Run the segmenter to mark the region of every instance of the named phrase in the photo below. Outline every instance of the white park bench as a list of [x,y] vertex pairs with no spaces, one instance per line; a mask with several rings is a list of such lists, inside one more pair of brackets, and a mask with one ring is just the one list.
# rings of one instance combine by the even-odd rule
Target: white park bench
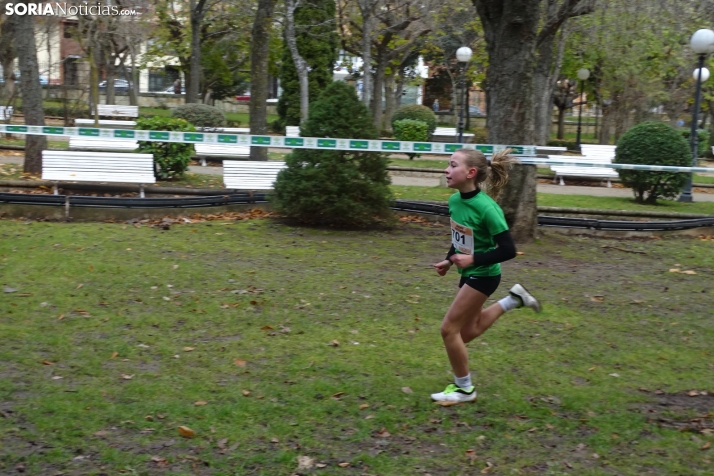
[[134,140],[124,139],[111,139],[96,137],[80,137],[70,136],[69,143],[69,150],[100,151],[109,151],[132,152],[138,148],[138,142]]
[[0,121],[6,121],[11,119],[14,110],[12,106],[0,106]]
[[224,161],[223,167],[224,175],[224,184],[227,189],[246,190],[272,190],[278,173],[286,167],[285,162],[279,161],[254,161],[232,160],[230,161]]
[[[458,140],[458,132],[456,128],[441,127],[437,127],[432,134],[432,140],[436,142],[454,142]],[[464,142],[470,142],[475,135],[471,133],[463,133]]]
[[536,153],[544,155],[560,155],[567,151],[567,147],[551,146],[536,146]]
[[[101,117],[124,117],[135,118],[139,116],[138,106],[102,105],[97,105],[97,115]],[[98,119],[98,126],[104,126],[116,128],[122,128],[133,129],[136,125],[136,121],[130,120],[118,120]],[[94,119],[75,119],[75,126],[80,127],[91,127],[95,126]]]
[[58,194],[58,181],[67,181],[113,182],[122,183],[135,183],[140,185],[139,192],[141,198],[145,198],[144,185],[157,182],[154,175],[154,162],[152,154],[108,153],[44,150],[42,154],[42,180],[54,181],[54,195]]
[[250,134],[250,128],[241,128],[219,127],[215,128],[205,127],[196,127],[197,131],[212,133],[218,133],[241,134]]
[[246,146],[241,146],[217,144],[212,144],[196,143],[194,146],[196,155],[200,160],[202,166],[206,166],[206,158],[219,158],[224,159],[229,158],[246,158],[250,156],[250,147]]
[[[555,174],[553,182],[565,186],[564,177],[599,178],[606,182],[608,188],[612,188],[611,179],[618,178],[619,176],[616,170],[608,167],[592,167],[572,165],[553,165],[549,167]],[[550,155],[548,158],[554,161],[564,161],[583,162],[601,165],[612,164],[612,158],[604,157],[600,156],[566,157],[555,155]]]
[[299,137],[300,135],[300,127],[298,126],[286,126],[286,136],[291,137]]

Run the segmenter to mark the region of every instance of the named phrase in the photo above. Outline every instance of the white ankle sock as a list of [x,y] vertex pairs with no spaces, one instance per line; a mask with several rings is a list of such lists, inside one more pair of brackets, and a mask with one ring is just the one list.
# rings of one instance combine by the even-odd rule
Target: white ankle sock
[[509,311],[516,308],[521,307],[522,304],[520,300],[510,295],[506,297],[498,301],[498,302],[505,312]]
[[459,388],[466,389],[472,387],[472,383],[470,374],[465,375],[467,376],[461,377],[456,377],[455,375],[455,383]]

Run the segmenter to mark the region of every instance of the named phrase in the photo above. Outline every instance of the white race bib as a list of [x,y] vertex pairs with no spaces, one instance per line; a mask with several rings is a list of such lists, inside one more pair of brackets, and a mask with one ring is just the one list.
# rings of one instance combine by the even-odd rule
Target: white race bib
[[450,219],[451,227],[452,243],[456,250],[465,254],[473,254],[474,250],[473,229],[457,223]]

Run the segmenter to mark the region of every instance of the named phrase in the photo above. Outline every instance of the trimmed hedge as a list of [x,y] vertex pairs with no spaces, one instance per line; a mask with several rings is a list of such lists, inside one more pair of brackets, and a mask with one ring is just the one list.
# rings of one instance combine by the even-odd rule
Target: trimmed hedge
[[[427,141],[429,137],[428,126],[425,122],[408,119],[403,119],[393,123],[395,138],[400,141],[404,141],[423,142]],[[408,153],[410,160],[420,154],[412,153]]]
[[396,110],[392,118],[392,129],[394,126],[395,122],[406,119],[421,121],[427,124],[429,136],[434,132],[437,123],[436,116],[432,110],[426,106],[414,104],[402,106]]
[[192,103],[179,106],[171,111],[171,117],[184,119],[196,127],[207,128],[218,128],[226,126],[226,119],[223,111],[215,107],[205,104]]
[[[156,178],[162,180],[181,178],[187,170],[191,157],[195,153],[193,144],[166,142],[139,141],[139,153],[152,153],[154,157],[155,171]],[[143,118],[137,120],[136,130],[150,130],[171,131],[192,132],[196,130],[194,126],[184,119],[163,117]]]
[[[672,166],[691,166],[691,158],[689,145],[681,133],[664,123],[656,122],[644,122],[634,127],[625,133],[618,142],[616,150],[616,156],[612,163],[625,164],[657,165]],[[674,198],[680,193],[687,180],[687,174],[680,173],[626,170],[617,170],[622,183],[633,190],[637,203],[656,204],[658,198]]]

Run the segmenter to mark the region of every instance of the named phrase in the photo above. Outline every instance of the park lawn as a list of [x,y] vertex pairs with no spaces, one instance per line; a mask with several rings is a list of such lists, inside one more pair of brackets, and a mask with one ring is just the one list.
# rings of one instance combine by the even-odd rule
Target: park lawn
[[[299,228],[272,219],[196,222],[154,227],[139,223],[58,223],[0,220],[0,270],[5,298],[0,301],[0,411],[0,472],[34,475],[63,474],[222,475],[342,474],[346,475],[463,474],[711,474],[714,392],[710,285],[714,272],[714,238],[612,239],[560,235],[546,230],[537,243],[518,248],[524,254],[504,265],[504,283],[494,297],[499,299],[514,282],[522,282],[544,302],[543,314],[514,310],[469,347],[479,400],[474,404],[441,408],[427,397],[450,382],[450,370],[439,335],[439,325],[455,291],[455,273],[440,279],[430,267],[448,248],[449,229],[441,225],[400,224],[393,229],[360,232]],[[298,470],[297,457],[308,457],[325,468]],[[195,437],[180,437],[178,427],[188,427]]]
[[[537,193],[537,205],[542,206],[574,208],[607,209],[615,210],[665,212],[708,214],[714,215],[714,202],[705,202],[683,203],[672,200],[660,200],[657,205],[645,205],[636,203],[634,199],[622,197],[601,197],[582,195],[566,195],[542,193]],[[455,190],[444,187],[402,186],[390,185],[395,198],[405,200],[447,201]]]

